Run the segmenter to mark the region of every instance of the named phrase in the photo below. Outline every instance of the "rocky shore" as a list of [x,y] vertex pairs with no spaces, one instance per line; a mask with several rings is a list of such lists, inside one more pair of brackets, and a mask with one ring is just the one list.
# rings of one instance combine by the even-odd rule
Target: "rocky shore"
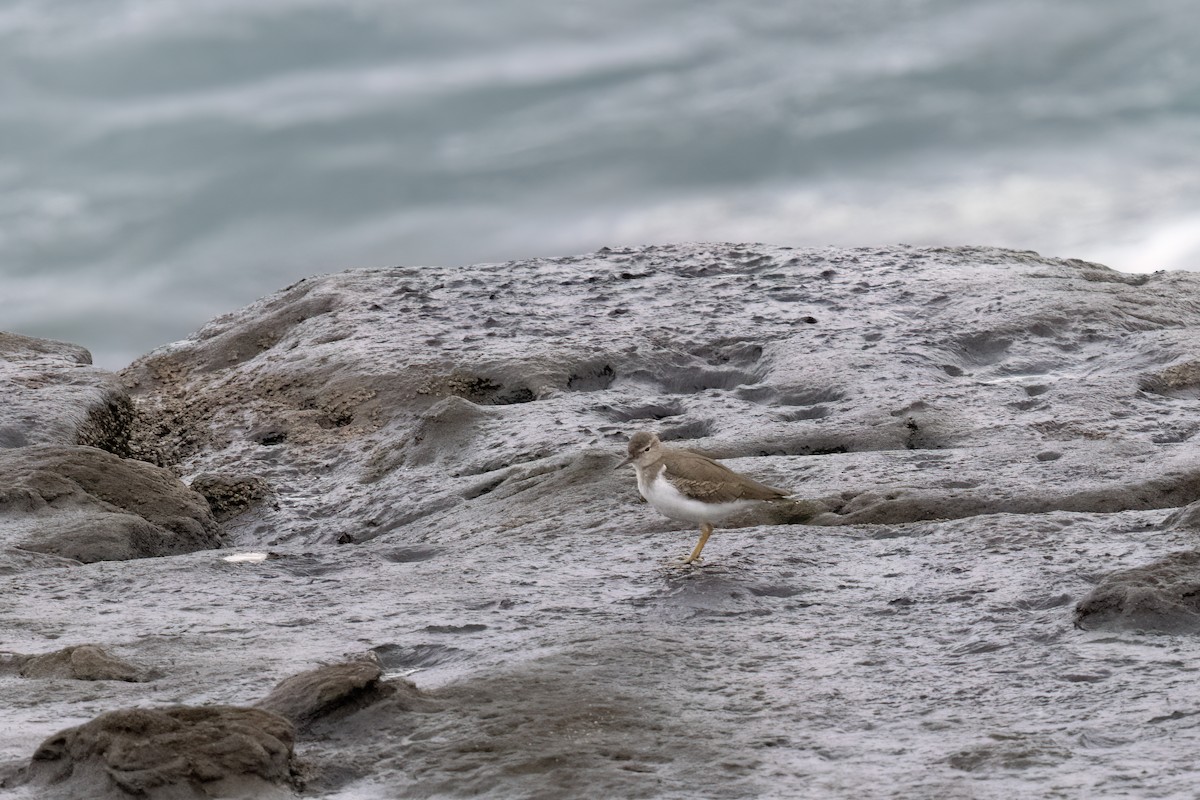
[[[1193,273],[1120,274],[1097,264],[987,248],[804,250],[758,245],[673,245],[504,264],[359,270],[302,280],[111,373],[93,367],[81,346],[0,333],[0,699],[0,795],[24,798],[229,797],[851,797],[1178,796],[1194,791],[1189,754],[1200,744],[1192,677],[1200,652],[1200,452],[1200,277]],[[614,471],[628,435],[640,429],[714,456],[770,485],[795,489],[795,503],[735,520],[712,537],[700,568],[677,568],[696,532],[659,516],[639,499],[631,471]]]

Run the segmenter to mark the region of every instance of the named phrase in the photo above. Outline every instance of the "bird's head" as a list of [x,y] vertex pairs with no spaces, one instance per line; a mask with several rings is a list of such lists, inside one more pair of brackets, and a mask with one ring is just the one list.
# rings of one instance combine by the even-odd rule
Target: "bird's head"
[[639,466],[645,466],[656,460],[662,447],[662,443],[656,435],[648,432],[636,432],[629,440],[627,450],[627,458],[617,465],[617,469],[631,463]]

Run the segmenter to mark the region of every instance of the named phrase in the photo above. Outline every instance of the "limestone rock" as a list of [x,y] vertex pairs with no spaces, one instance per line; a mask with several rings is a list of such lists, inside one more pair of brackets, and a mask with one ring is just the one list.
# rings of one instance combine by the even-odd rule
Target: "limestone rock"
[[164,469],[89,447],[42,445],[0,451],[0,535],[20,548],[86,562],[154,557],[222,546],[219,530],[205,500]]
[[[245,703],[301,665],[371,649],[385,669],[339,664],[287,680],[265,702],[298,720],[311,796],[404,796],[637,797],[874,796],[884,773],[897,797],[1041,796],[1049,785],[1092,795],[1191,796],[1200,729],[1186,716],[1200,636],[1089,633],[1069,625],[1073,605],[1096,587],[1096,573],[1155,567],[1084,609],[1083,622],[1190,628],[1191,563],[1170,553],[1194,549],[1199,491],[1200,273],[1122,274],[1091,263],[988,248],[799,249],[715,243],[604,250],[588,255],[499,264],[358,270],[307,279],[212,321],[191,337],[146,355],[120,374],[136,409],[129,449],[201,489],[242,558],[206,551],[62,570],[63,560],[0,560],[7,648],[43,651],[46,641],[116,641],[138,662],[172,665],[153,691],[192,702]],[[719,527],[694,570],[669,567],[695,544],[696,528],[661,517],[640,500],[630,470],[613,471],[636,429],[706,453],[767,484],[795,490],[794,502]],[[21,680],[2,663],[0,765],[28,759],[30,731],[45,735],[46,719],[84,719],[147,687]],[[70,481],[31,490],[25,461],[0,483],[4,544],[28,540],[35,522],[84,514]],[[166,525],[133,505],[103,500],[102,511]]]
[[83,725],[63,731],[47,739],[35,750],[25,778],[46,793],[41,796],[102,798],[131,796],[177,800],[217,797],[291,797],[293,730],[291,723],[277,715],[258,709],[223,706],[177,707],[141,708],[108,712]]

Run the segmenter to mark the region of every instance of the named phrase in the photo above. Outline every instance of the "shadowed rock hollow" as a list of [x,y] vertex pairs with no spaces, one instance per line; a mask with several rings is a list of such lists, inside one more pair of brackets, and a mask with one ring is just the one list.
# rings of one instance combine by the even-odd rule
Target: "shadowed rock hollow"
[[[12,722],[0,746],[12,775],[29,764],[29,743],[111,710],[179,704],[271,708],[295,722],[300,796],[854,797],[1175,795],[1192,791],[1181,756],[1200,744],[1170,699],[1189,695],[1200,641],[1192,637],[1195,528],[1187,507],[1199,499],[1200,280],[1191,272],[1128,276],[1095,264],[985,248],[804,250],[756,245],[679,245],[505,264],[360,270],[307,279],[208,324],[190,338],[144,356],[114,378],[90,372],[79,398],[30,381],[31,370],[85,360],[66,345],[21,344],[37,358],[7,361],[3,375],[28,407],[50,406],[43,417],[4,421],[14,487],[51,453],[95,453],[130,474],[132,501],[45,473],[62,498],[39,487],[11,490],[3,511],[6,650],[36,655],[94,642],[159,671],[151,683],[104,682],[99,695],[59,682],[0,675]],[[692,527],[661,518],[638,498],[631,471],[613,472],[629,434],[639,429],[706,453],[767,484],[797,489],[794,509],[746,516],[714,534],[700,569],[672,569],[695,541]],[[79,551],[31,546],[77,530],[85,511],[125,519],[128,542],[156,528],[161,558],[84,564]],[[84,440],[69,423],[108,395],[130,399],[125,434]]]

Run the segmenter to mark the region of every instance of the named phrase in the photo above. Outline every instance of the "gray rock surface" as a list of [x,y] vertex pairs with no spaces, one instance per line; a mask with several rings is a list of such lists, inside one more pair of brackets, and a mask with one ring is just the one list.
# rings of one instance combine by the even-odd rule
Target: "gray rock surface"
[[0,449],[38,444],[78,444],[94,446],[127,456],[133,411],[129,398],[114,374],[91,366],[91,355],[86,349],[72,344],[28,337],[0,331],[0,394],[4,401],[4,413],[0,420]]
[[27,550],[84,562],[109,561],[164,556],[221,546],[220,531],[205,499],[182,484],[173,474],[159,467],[90,447],[42,445],[0,450],[0,536],[6,543]]
[[[125,562],[0,562],[7,651],[30,652],[97,641],[164,670],[149,684],[103,683],[99,694],[0,673],[0,701],[13,711],[0,758],[12,770],[29,758],[28,742],[109,710],[177,703],[275,707],[301,724],[296,753],[311,796],[845,797],[1188,796],[1199,733],[1187,720],[1200,637],[1144,631],[1167,617],[1126,613],[1120,589],[1078,628],[1073,610],[1112,576],[1143,568],[1187,591],[1186,551],[1195,551],[1200,379],[1200,277],[1190,272],[1127,276],[1094,264],[984,248],[803,250],[755,245],[676,245],[509,264],[354,271],[301,281],[137,361],[120,375],[136,407],[127,448],[204,491],[234,547]],[[638,498],[631,471],[614,472],[629,433],[645,429],[718,458],[767,484],[795,488],[799,502],[789,514],[746,516],[714,534],[699,569],[671,567],[696,541],[693,528],[661,518]],[[370,650],[380,666],[317,666]],[[17,537],[9,512],[0,521],[7,543]]]

